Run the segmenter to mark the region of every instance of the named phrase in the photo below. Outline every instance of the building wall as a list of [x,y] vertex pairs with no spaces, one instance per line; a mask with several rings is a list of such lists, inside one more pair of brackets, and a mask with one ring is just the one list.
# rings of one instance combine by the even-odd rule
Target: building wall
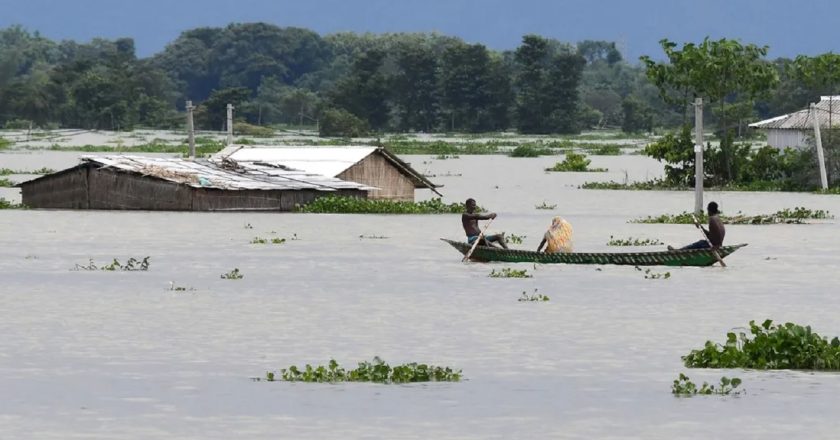
[[369,191],[368,198],[375,199],[387,199],[405,201],[414,201],[414,183],[389,161],[380,154],[373,153],[337,176],[340,179],[364,184],[379,188],[380,190]]
[[783,149],[788,147],[798,149],[803,149],[808,147],[806,133],[800,130],[780,129],[767,129],[767,139],[768,145],[779,149]]
[[273,210],[280,211],[294,211],[296,204],[305,204],[321,196],[337,194],[346,196],[367,197],[366,190],[343,190],[335,192],[308,190],[225,190],[205,188],[195,188],[185,185],[135,174],[85,166],[54,175],[50,175],[22,186],[22,203],[34,208],[75,209],[199,211]]
[[21,186],[22,203],[27,206],[35,208],[82,209],[89,208],[88,195],[88,175],[89,167],[81,166],[53,175],[40,178],[34,181],[28,182]]

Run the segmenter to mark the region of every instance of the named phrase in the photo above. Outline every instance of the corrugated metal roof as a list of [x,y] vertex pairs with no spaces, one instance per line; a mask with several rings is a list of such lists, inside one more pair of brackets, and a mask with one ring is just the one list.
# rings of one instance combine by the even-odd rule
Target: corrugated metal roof
[[[750,124],[748,127],[765,129],[813,130],[813,116],[810,107],[799,111]],[[840,96],[823,96],[819,102],[815,105],[816,111],[815,113],[821,128],[829,128],[830,125],[836,127],[840,126]]]
[[210,159],[214,161],[221,157],[239,164],[250,162],[258,162],[302,170],[307,172],[326,176],[335,177],[376,151],[378,147],[358,147],[342,146],[340,147],[244,147],[233,150],[226,150]]
[[266,164],[281,168],[285,167],[297,169],[312,173],[335,177],[372,154],[378,151],[402,173],[414,182],[416,188],[428,188],[440,195],[435,189],[440,186],[436,185],[388,150],[380,147],[360,146],[346,146],[324,147],[313,146],[301,147],[284,147],[231,145],[211,157],[210,161],[219,164],[229,163],[244,166],[249,163],[254,164]]
[[343,189],[374,190],[378,188],[300,170],[266,164],[247,163],[228,168],[207,161],[123,155],[111,156],[86,155],[81,157],[81,161],[96,163],[103,166],[154,177],[194,187],[212,188],[230,190],[298,190],[309,189],[321,191],[333,191]]

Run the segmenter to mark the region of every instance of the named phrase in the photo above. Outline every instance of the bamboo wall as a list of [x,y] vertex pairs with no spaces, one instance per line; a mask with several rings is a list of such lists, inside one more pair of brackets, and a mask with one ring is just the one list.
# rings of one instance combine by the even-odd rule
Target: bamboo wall
[[373,153],[337,176],[340,179],[369,185],[382,189],[369,191],[368,198],[373,199],[387,199],[403,201],[414,201],[414,192],[415,188],[414,183],[381,154]]
[[21,185],[22,203],[27,206],[35,208],[39,207],[65,209],[89,209],[88,194],[88,173],[89,167],[82,165],[62,172],[40,178],[34,181],[28,182]]

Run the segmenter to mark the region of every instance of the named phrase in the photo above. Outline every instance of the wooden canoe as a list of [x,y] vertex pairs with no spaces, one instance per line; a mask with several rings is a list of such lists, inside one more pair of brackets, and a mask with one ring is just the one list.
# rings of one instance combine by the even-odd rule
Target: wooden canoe
[[[505,249],[483,246],[477,246],[469,260],[481,262],[496,262],[553,264],[553,263],[651,266],[710,266],[716,263],[717,259],[711,250],[705,249],[641,252],[613,253],[545,253],[525,250]],[[465,242],[441,239],[451,245],[465,256],[472,246]],[[738,244],[729,246],[724,246],[717,250],[722,259],[747,244]]]

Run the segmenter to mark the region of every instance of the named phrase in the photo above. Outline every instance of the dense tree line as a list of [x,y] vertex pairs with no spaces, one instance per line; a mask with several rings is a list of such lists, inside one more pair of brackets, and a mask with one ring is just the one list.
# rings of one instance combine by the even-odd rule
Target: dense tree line
[[[534,35],[525,35],[518,49],[500,52],[440,34],[364,34],[342,33],[323,36],[305,29],[255,23],[187,30],[160,52],[145,59],[136,57],[133,39],[97,40],[84,44],[68,41],[55,42],[16,26],[0,30],[0,126],[33,125],[122,130],[142,126],[166,128],[182,126],[184,101],[197,103],[196,122],[200,128],[221,130],[227,102],[236,105],[237,118],[256,125],[318,123],[339,133],[375,131],[474,132],[515,129],[523,133],[574,133],[594,127],[620,127],[628,133],[680,125],[698,86],[687,86],[687,73],[677,73],[674,46],[663,46],[670,61],[658,64],[647,57],[641,65],[626,62],[613,42],[586,40],[573,45]],[[746,57],[745,69],[758,65],[769,77],[780,79],[759,90],[725,86],[713,91],[703,89],[718,105],[706,120],[728,126],[796,110],[840,84],[831,55],[767,61],[760,47],[720,45],[731,52],[733,66]],[[726,77],[737,83],[738,73]]]

